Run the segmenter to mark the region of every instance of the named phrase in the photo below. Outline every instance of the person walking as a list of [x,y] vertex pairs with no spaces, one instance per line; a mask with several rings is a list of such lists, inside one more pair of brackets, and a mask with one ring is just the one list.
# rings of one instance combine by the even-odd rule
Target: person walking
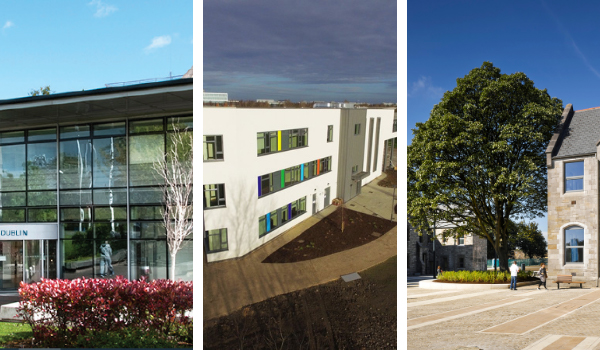
[[539,284],[537,288],[539,291],[541,286],[542,286],[542,284],[547,291],[546,282],[547,276],[547,272],[544,263],[541,263],[541,266],[538,272],[538,273],[540,280]]
[[516,261],[513,261],[513,265],[510,267],[511,275],[511,282],[510,289],[516,291],[517,289],[517,276],[520,269],[518,266]]
[[443,271],[442,272],[441,266],[438,266],[437,269],[437,277],[438,279],[441,275]]

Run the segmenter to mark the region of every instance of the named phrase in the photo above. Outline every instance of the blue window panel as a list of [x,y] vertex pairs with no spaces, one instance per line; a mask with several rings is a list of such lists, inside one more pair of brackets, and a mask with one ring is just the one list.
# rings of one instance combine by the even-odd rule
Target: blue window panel
[[582,161],[578,162],[573,162],[565,163],[565,176],[567,177],[582,176],[584,175],[584,163],[585,162]]
[[259,198],[262,194],[261,181],[261,176],[258,176],[258,196]]
[[271,230],[271,226],[270,213],[267,213],[266,216],[266,231],[269,232]]
[[292,218],[292,206],[290,202],[288,205],[287,211],[288,209],[288,220]]
[[574,227],[565,230],[565,242],[567,247],[572,246],[583,246],[584,244],[584,230],[578,227]]
[[301,170],[300,181],[303,181],[304,179],[304,164],[305,163],[301,164]]
[[583,190],[583,178],[581,178],[579,179],[567,180],[566,183],[566,191],[572,191]]

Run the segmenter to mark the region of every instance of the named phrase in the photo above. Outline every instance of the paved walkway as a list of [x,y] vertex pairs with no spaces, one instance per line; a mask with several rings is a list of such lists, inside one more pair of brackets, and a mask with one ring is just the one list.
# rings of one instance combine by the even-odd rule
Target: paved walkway
[[[328,256],[303,262],[280,264],[261,264],[262,260],[335,210],[336,206],[330,206],[313,216],[305,220],[244,257],[213,263],[203,263],[203,311],[205,320],[226,315],[247,305],[262,301],[274,296],[299,290],[338,279],[342,275],[364,270],[382,262],[397,254],[396,227],[374,241],[362,246]],[[376,215],[389,219],[392,214],[392,196],[394,189],[380,187],[375,184],[386,176],[383,175],[362,188],[361,194],[346,203],[347,207],[353,210]],[[392,217],[396,221],[396,214]]]
[[407,281],[407,349],[520,349],[532,350],[555,349],[600,350],[600,289],[574,287],[557,290],[556,285],[551,283],[548,290],[537,290],[537,285],[521,286],[516,292],[507,289],[484,292],[453,290],[442,293],[438,290],[415,287],[413,281]]

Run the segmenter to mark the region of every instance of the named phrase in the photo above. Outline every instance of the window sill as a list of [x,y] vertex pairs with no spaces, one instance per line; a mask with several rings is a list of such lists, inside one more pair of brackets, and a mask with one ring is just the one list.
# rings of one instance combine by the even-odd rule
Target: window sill
[[224,162],[224,159],[206,159],[208,160],[203,160],[203,162]]
[[218,252],[228,251],[228,248],[226,249],[217,250],[213,251],[208,251],[207,249],[207,254],[220,253]]
[[585,265],[582,261],[581,263],[565,263],[563,266],[563,268],[573,268],[582,269],[586,266]]
[[222,205],[224,206],[219,206],[207,207],[209,208],[205,207],[202,209],[206,210],[210,210],[217,209],[226,208],[226,205]]

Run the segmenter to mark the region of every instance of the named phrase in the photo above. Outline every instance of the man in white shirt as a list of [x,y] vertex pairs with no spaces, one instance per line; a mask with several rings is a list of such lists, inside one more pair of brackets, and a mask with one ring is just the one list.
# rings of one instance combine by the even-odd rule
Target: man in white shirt
[[517,290],[517,275],[520,270],[521,269],[517,266],[517,262],[515,261],[513,261],[513,266],[512,264],[510,268],[511,274],[511,282],[510,289],[513,290]]

